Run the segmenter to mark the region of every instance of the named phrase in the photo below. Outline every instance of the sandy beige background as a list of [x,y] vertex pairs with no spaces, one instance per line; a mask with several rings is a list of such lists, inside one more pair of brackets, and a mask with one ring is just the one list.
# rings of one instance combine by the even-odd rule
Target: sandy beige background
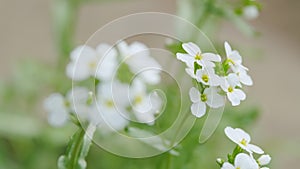
[[[251,49],[262,51],[258,56],[250,56],[246,58],[247,66],[251,68],[251,74],[256,84],[249,89],[250,92],[249,101],[260,105],[263,113],[254,130],[255,141],[267,148],[272,147],[272,153],[276,154],[273,159],[273,169],[280,169],[290,167],[297,168],[300,157],[299,153],[300,147],[300,97],[300,32],[300,1],[296,0],[269,0],[263,1],[264,9],[259,18],[252,23],[263,35],[256,39],[250,38],[243,35],[231,25],[225,23],[224,28],[219,36],[221,40],[227,40],[243,46],[247,46]],[[51,0],[28,0],[24,1],[16,0],[0,0],[0,19],[1,23],[0,30],[0,73],[1,77],[9,77],[15,64],[25,58],[34,58],[46,60],[50,63],[54,61],[56,56],[51,22]],[[108,22],[119,17],[136,12],[155,11],[171,13],[175,13],[176,6],[174,0],[129,0],[125,2],[119,1],[120,2],[105,3],[101,5],[91,4],[85,6],[81,8],[76,38],[78,44],[83,43],[96,30]]]

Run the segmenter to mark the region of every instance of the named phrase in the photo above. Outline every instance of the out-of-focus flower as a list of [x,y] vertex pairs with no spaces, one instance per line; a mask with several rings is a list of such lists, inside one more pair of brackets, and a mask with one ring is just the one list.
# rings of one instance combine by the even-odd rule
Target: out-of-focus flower
[[223,82],[221,83],[221,87],[226,93],[229,100],[232,104],[234,106],[235,106],[239,105],[241,101],[246,99],[246,95],[242,90],[237,88],[237,86],[240,86],[239,78],[234,74],[232,74],[225,78],[223,78]]
[[106,83],[101,83],[98,87],[98,94],[97,92],[98,98],[98,111],[97,109],[99,115],[101,119],[97,120],[103,128],[107,129],[110,131],[117,130],[121,130],[125,128],[128,124],[129,122],[126,117],[128,117],[128,113],[126,110],[126,108],[129,102],[126,93],[128,86],[119,82],[110,82]]
[[68,101],[70,104],[70,110],[77,115],[78,119],[83,120],[87,120],[89,115],[88,114],[90,110],[89,110],[90,108],[87,102],[89,98],[89,91],[87,88],[83,87],[74,87],[67,93],[66,97]]
[[214,87],[206,88],[202,94],[194,87],[192,87],[189,92],[190,98],[193,103],[191,107],[191,110],[192,114],[199,118],[206,114],[206,104],[210,107],[214,108],[218,108],[224,105],[225,103],[225,98],[217,93],[217,88]]
[[259,165],[261,166],[268,165],[270,163],[271,159],[270,155],[266,154],[267,155],[263,155],[257,160]]
[[67,76],[72,79],[76,81],[86,80],[86,79],[90,77],[94,77],[103,81],[111,80],[117,64],[117,54],[116,50],[109,45],[107,44],[99,44],[95,51],[93,48],[92,48],[86,45],[82,46],[80,46],[74,49],[71,54],[71,62],[67,65],[66,72]]
[[225,162],[222,167],[221,169],[259,169],[259,167],[255,160],[250,156],[244,153],[241,153],[237,155],[234,161],[234,165],[228,162]]
[[252,154],[253,152],[259,154],[263,154],[264,152],[261,148],[255,145],[251,144],[250,143],[251,139],[250,135],[241,129],[239,128],[234,129],[230,127],[226,127],[225,129],[225,133],[228,138],[237,144],[243,149]]
[[48,115],[48,121],[50,125],[55,126],[63,126],[67,121],[69,117],[69,102],[59,93],[54,93],[52,94],[44,100],[44,109],[47,111]]
[[216,65],[212,62],[219,62],[221,61],[221,57],[219,55],[211,53],[202,53],[199,47],[195,44],[191,42],[187,43],[183,43],[182,45],[183,49],[187,52],[187,54],[181,53],[177,53],[177,59],[182,61],[190,68],[194,68],[194,62],[195,62],[201,66],[204,67],[213,67]]
[[159,83],[161,79],[160,74],[161,70],[161,66],[154,58],[150,56],[150,51],[148,47],[142,43],[138,42],[134,42],[129,45],[124,41],[121,41],[117,46],[118,49],[120,53],[126,64],[128,64],[131,71],[135,74],[137,74],[140,79],[149,84],[157,84]]
[[249,6],[245,6],[243,9],[243,17],[249,20],[251,20],[256,19],[259,15],[259,11],[256,5],[247,5]]
[[149,94],[147,93],[145,84],[140,80],[139,79],[135,79],[132,86],[130,90],[130,98],[132,106],[133,111],[138,121],[142,123],[146,123],[149,125],[153,125],[155,121],[155,115],[159,113],[161,109],[162,105],[162,100],[158,95],[157,93],[151,93]]

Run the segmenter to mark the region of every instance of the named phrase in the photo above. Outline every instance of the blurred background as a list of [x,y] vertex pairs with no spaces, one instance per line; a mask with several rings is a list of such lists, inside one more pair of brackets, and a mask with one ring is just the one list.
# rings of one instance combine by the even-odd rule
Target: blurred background
[[[60,55],[64,55],[64,51],[58,47],[60,42],[57,37],[57,32],[59,25],[53,23],[58,22],[57,17],[62,13],[60,1],[41,0],[28,0],[24,1],[10,0],[0,0],[0,19],[1,23],[0,40],[0,76],[1,95],[0,130],[0,168],[50,168],[54,166],[59,155],[63,153],[69,138],[75,130],[72,126],[61,129],[54,129],[46,124],[46,115],[42,108],[43,98],[55,89],[62,90],[58,87],[48,88],[56,83],[49,80],[53,75],[47,69],[40,71],[40,67],[55,65]],[[248,104],[257,105],[260,115],[248,129],[252,135],[254,142],[261,146],[271,154],[273,158],[271,168],[278,169],[299,166],[300,156],[299,152],[300,148],[300,112],[299,108],[300,100],[300,78],[299,74],[300,70],[300,33],[300,1],[294,0],[265,0],[261,2],[263,7],[259,17],[249,23],[259,32],[258,36],[253,37],[244,34],[231,23],[227,21],[221,21],[214,39],[219,42],[228,41],[235,45],[245,57],[244,63],[248,66],[255,84],[248,89]],[[101,2],[93,1],[81,5],[75,18],[76,22],[69,25],[74,27],[74,44],[83,44],[94,32],[107,23],[122,16],[138,12],[161,12],[173,14],[178,14],[178,2],[174,0],[111,0]],[[97,159],[100,150],[93,150],[91,159]],[[220,155],[228,153],[219,150]],[[37,162],[34,158],[42,159]],[[23,79],[31,79],[29,82]],[[210,159],[213,163],[215,159]],[[22,89],[14,90],[21,87]]]

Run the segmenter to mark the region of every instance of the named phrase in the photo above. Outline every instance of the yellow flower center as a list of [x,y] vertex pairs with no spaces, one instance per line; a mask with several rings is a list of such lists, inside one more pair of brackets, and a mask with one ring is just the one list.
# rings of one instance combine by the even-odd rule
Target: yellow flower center
[[228,88],[228,92],[231,92],[229,93],[233,92],[233,88],[231,86],[229,87]]
[[207,100],[207,96],[204,94],[202,94],[200,98],[202,102],[208,101]]
[[244,139],[242,139],[242,141],[240,143],[245,146],[247,145],[247,141]]
[[209,76],[205,74],[202,76],[202,80],[207,83],[209,80]]
[[114,102],[111,100],[107,100],[105,103],[106,106],[111,108],[114,107]]
[[66,107],[70,107],[70,102],[69,101],[65,101],[64,104]]
[[239,167],[235,168],[238,169],[242,169]]
[[139,95],[135,97],[134,102],[136,104],[138,104],[142,102],[143,100],[142,96],[140,95]]
[[198,52],[195,57],[195,60],[201,60],[203,58],[202,55]]

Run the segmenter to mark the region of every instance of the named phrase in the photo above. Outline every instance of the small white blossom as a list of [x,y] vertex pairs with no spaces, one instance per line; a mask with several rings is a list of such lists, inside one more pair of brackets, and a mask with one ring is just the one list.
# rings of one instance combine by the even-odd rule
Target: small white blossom
[[101,80],[106,81],[111,79],[116,67],[117,63],[117,54],[116,50],[109,45],[107,44],[100,44],[95,50],[92,48],[86,45],[75,48],[72,52],[70,58],[71,58],[71,62],[67,65],[66,73],[68,77],[74,80],[79,81],[88,79],[90,77],[95,77]]
[[109,83],[101,83],[98,87],[98,103],[98,114],[102,115],[101,116],[101,119],[97,119],[98,123],[101,123],[102,127],[108,130],[109,131],[118,130],[116,131],[121,130],[125,128],[128,125],[129,121],[127,120],[128,114],[129,113],[125,110],[129,102],[126,93],[126,89],[128,89],[128,86],[119,82],[111,82],[113,83],[107,82]]
[[267,165],[270,163],[271,159],[270,155],[263,155],[257,160],[258,162],[258,164],[262,166]]
[[132,86],[130,90],[130,95],[132,106],[133,111],[138,121],[142,123],[146,123],[149,125],[153,125],[155,120],[155,115],[160,112],[158,111],[160,110],[162,105],[162,101],[160,97],[156,93],[150,94],[147,93],[145,84],[140,80],[139,79],[135,79]]
[[89,98],[89,93],[90,93],[88,89],[84,87],[73,87],[73,89],[72,89],[67,93],[66,98],[70,104],[70,108],[71,112],[75,113],[80,120],[87,120],[89,111],[90,111],[90,105],[87,104],[87,102]]
[[206,104],[210,107],[214,108],[218,108],[224,105],[225,103],[225,98],[217,93],[217,88],[214,87],[206,88],[202,94],[194,87],[192,87],[189,92],[190,98],[193,103],[191,107],[191,110],[192,114],[199,118],[205,115],[207,107],[206,108]]
[[194,68],[194,62],[195,62],[203,67],[213,67],[216,65],[212,62],[219,62],[221,61],[221,57],[219,55],[211,53],[202,53],[199,47],[195,44],[191,42],[187,43],[183,43],[182,45],[183,49],[187,52],[187,54],[181,53],[177,53],[177,59],[182,61],[190,68]]
[[259,166],[258,165],[252,157],[244,153],[241,153],[237,155],[234,161],[234,165],[230,164],[232,163],[226,162],[224,163],[221,169],[259,169]]
[[239,105],[241,101],[246,99],[246,95],[242,90],[237,88],[237,86],[241,87],[241,85],[239,81],[239,79],[236,74],[229,74],[228,77],[221,79],[224,81],[221,84],[221,88],[225,91],[229,100],[232,104],[234,106],[235,106]]
[[257,7],[258,6],[253,5],[249,5],[245,7],[244,7],[243,11],[243,15],[246,19],[251,20],[256,19],[259,15],[259,11]]
[[226,127],[225,129],[225,133],[228,138],[237,144],[243,149],[252,154],[253,152],[259,154],[263,154],[264,152],[261,148],[255,145],[251,144],[250,143],[251,139],[250,135],[241,129],[238,128],[234,129],[230,127]]
[[219,76],[215,74],[215,72],[213,68],[205,68],[203,69],[198,69],[196,72],[196,77],[197,81],[203,83],[204,85],[213,86],[219,86],[220,84],[220,80]]
[[134,42],[129,45],[124,41],[121,41],[117,46],[120,53],[122,57],[129,66],[130,69],[134,74],[138,74],[139,78],[145,82],[151,84],[157,84],[159,83],[161,79],[160,74],[161,70],[161,66],[154,58],[150,56],[150,52],[149,48],[145,45],[139,42]]
[[44,107],[48,114],[48,121],[50,125],[55,126],[62,126],[68,121],[69,115],[69,104],[61,94],[57,93],[54,93],[45,99],[44,103]]
[[232,50],[232,49],[228,42],[225,42],[224,45],[227,58],[227,62],[228,62],[233,72],[235,72],[239,69],[249,70],[248,69],[247,67],[246,69],[246,67],[242,65],[242,58],[238,51],[234,50]]

